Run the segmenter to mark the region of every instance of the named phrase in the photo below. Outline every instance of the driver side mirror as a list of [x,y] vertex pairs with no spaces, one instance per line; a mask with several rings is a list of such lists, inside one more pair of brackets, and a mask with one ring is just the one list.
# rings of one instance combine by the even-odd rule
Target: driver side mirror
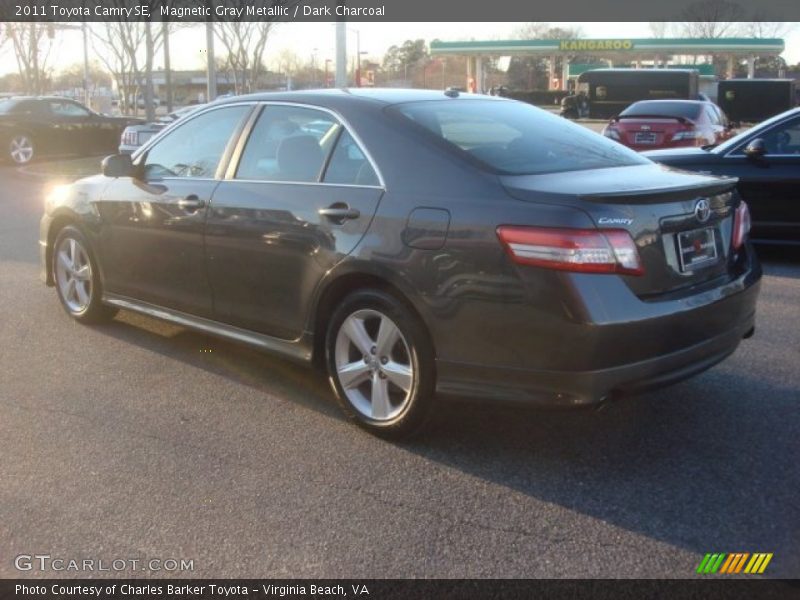
[[135,176],[135,169],[130,155],[124,154],[108,155],[102,162],[102,174],[107,177],[117,178],[120,177],[131,177]]
[[745,155],[753,159],[759,159],[766,155],[767,153],[766,145],[763,139],[757,138],[750,141],[746,147],[744,151]]

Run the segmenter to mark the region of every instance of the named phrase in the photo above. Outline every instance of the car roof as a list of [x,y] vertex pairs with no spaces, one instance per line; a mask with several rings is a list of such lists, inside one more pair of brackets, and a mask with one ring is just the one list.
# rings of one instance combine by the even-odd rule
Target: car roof
[[657,104],[665,103],[696,104],[714,104],[708,100],[700,100],[678,99],[649,99],[647,100],[642,100],[634,102],[633,104],[641,104],[645,103],[650,104],[656,103]]
[[397,88],[332,88],[296,91],[263,92],[220,99],[216,100],[213,104],[222,104],[246,101],[270,101],[305,102],[324,105],[330,102],[336,103],[352,101],[372,102],[387,105],[407,102],[439,100],[445,101],[454,99],[503,101],[505,99],[486,95],[458,92],[456,96],[452,90],[446,94],[445,90],[424,90]]

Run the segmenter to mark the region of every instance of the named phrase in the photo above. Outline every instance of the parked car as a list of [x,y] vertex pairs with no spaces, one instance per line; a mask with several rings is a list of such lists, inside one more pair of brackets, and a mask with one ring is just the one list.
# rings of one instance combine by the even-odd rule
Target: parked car
[[645,153],[651,160],[686,170],[738,178],[738,191],[752,211],[754,239],[763,243],[800,244],[800,145],[800,107],[785,112],[741,133],[737,136],[716,147],[656,151]]
[[603,135],[636,150],[650,150],[658,148],[691,147],[719,144],[733,136],[733,131],[725,115],[715,104],[705,101],[681,100],[651,100],[634,103],[612,119],[603,131]]
[[38,157],[56,155],[87,155],[108,153],[116,150],[121,132],[127,125],[141,121],[135,119],[105,116],[98,114],[76,101],[58,97],[16,97],[0,101],[0,139],[3,151],[2,158],[21,166]]
[[120,138],[120,144],[118,150],[120,154],[131,154],[148,140],[167,126],[189,114],[203,105],[193,105],[178,109],[166,115],[159,117],[156,121],[149,123],[142,123],[128,126],[123,131]]
[[438,395],[569,406],[594,405],[616,395],[660,386],[705,370],[726,357],[752,332],[761,270],[747,240],[748,209],[734,192],[735,180],[668,170],[608,139],[533,106],[501,98],[431,91],[351,89],[250,95],[213,103],[185,118],[132,154],[107,157],[101,174],[52,191],[40,227],[42,274],[72,318],[85,323],[110,318],[118,308],[132,310],[325,367],[344,413],[366,429],[384,436],[408,435],[423,425]]

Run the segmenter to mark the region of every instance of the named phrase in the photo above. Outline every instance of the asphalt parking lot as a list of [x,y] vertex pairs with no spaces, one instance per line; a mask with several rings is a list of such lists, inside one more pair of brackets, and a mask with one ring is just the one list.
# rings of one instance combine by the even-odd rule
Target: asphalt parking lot
[[[440,410],[429,433],[411,443],[395,444],[373,438],[343,421],[322,376],[282,360],[125,311],[107,326],[87,327],[74,324],[60,308],[54,292],[38,280],[37,232],[47,178],[24,173],[0,166],[0,457],[0,577],[55,575],[15,570],[13,556],[38,553],[69,559],[191,559],[195,569],[169,575],[202,577],[690,577],[706,552],[772,552],[767,576],[800,578],[800,252],[763,251],[765,271],[755,337],[744,342],[733,357],[698,377],[661,391],[620,401],[601,412],[559,412],[453,405]],[[151,576],[165,573],[125,571],[124,575]]]

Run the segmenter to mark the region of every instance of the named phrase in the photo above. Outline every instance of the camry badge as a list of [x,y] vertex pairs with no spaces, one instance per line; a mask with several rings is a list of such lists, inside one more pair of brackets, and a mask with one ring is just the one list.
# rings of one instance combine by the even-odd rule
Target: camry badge
[[705,223],[709,219],[711,212],[710,204],[707,199],[701,199],[697,201],[694,211],[695,216],[699,223]]

